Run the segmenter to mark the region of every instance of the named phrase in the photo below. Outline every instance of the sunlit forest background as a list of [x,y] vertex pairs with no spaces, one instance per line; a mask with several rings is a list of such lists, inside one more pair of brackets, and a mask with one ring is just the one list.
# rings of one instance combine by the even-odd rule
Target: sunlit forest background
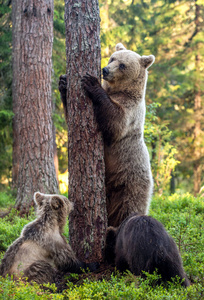
[[[200,196],[204,191],[203,167],[204,155],[204,117],[203,112],[204,90],[204,27],[203,0],[191,1],[168,1],[162,0],[158,1],[150,0],[143,1],[131,0],[100,0],[101,32],[101,66],[105,66],[117,43],[121,42],[129,49],[143,55],[153,54],[156,58],[154,65],[149,69],[149,75],[146,96],[147,111],[145,129],[145,138],[150,153],[152,169],[155,185],[155,193],[180,193],[189,192]],[[13,139],[12,124],[13,113],[12,108],[12,37],[11,0],[2,0],[0,8],[0,118],[0,164],[1,190],[12,188],[12,143]],[[59,178],[61,192],[67,192],[67,165],[67,146],[68,142],[66,125],[58,87],[58,80],[60,75],[66,73],[64,10],[64,0],[54,0],[54,34],[53,57],[52,86],[52,95],[54,104],[53,118],[56,129],[56,138],[59,166]]]
[[[204,277],[203,273],[204,257],[203,247],[204,241],[204,207],[203,203],[204,195],[204,77],[204,0],[104,0],[99,0],[101,23],[100,33],[101,45],[101,68],[106,66],[110,56],[115,50],[116,44],[120,42],[127,48],[141,55],[153,54],[156,58],[154,64],[150,66],[146,94],[146,115],[144,136],[150,155],[154,184],[154,190],[149,215],[161,222],[175,241],[181,254],[185,271],[192,285],[184,290],[176,280],[168,285],[155,286],[158,279],[156,274],[147,274],[146,280],[129,272],[122,275],[117,272],[101,273],[101,276],[77,277],[72,274],[66,279],[64,292],[60,293],[54,285],[42,290],[40,285],[27,283],[23,280],[15,281],[0,276],[0,299],[123,299],[134,300],[149,299],[153,300],[164,299],[197,300],[204,299]],[[35,219],[34,209],[21,214],[16,204],[18,186],[15,186],[14,173],[15,159],[13,154],[25,156],[23,143],[19,153],[16,149],[14,141],[18,139],[13,126],[15,119],[13,106],[15,102],[12,93],[12,83],[15,79],[12,68],[12,50],[16,49],[12,33],[12,3],[17,5],[16,15],[19,19],[19,11],[26,15],[27,11],[21,9],[17,0],[0,0],[0,262],[8,248],[19,236],[24,226]],[[68,137],[67,126],[58,88],[59,76],[66,73],[66,51],[64,15],[65,7],[64,0],[54,0],[54,30],[52,60],[52,117],[54,124],[58,163],[55,162],[60,192],[66,196],[68,191]],[[25,108],[30,101],[31,107],[27,116],[29,119],[36,101],[27,97]],[[41,9],[45,1],[34,1]],[[67,225],[65,232],[66,239],[71,235]],[[39,96],[39,107],[43,107],[43,100]],[[53,178],[46,164],[48,177]],[[38,176],[33,172],[36,181],[40,181]],[[22,186],[26,185],[23,180],[18,180]],[[52,132],[51,140],[52,146],[54,134]],[[28,80],[28,88],[33,85]],[[30,178],[32,188],[34,179]],[[76,5],[80,6],[80,1],[76,1]],[[39,153],[41,148],[35,145]],[[34,17],[36,10],[32,7]],[[51,10],[46,7],[49,15]],[[36,113],[41,122],[40,114]],[[27,167],[23,160],[22,166]],[[24,89],[26,83],[22,80]],[[28,181],[29,176],[23,178]],[[25,46],[25,40],[21,43]],[[26,62],[26,68],[30,63]]]

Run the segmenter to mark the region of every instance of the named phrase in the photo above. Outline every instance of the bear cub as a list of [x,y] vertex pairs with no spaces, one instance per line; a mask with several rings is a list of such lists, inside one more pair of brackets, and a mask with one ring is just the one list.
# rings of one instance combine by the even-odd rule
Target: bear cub
[[0,267],[0,276],[13,275],[15,279],[22,275],[28,278],[28,282],[32,280],[40,284],[43,283],[53,283],[59,280],[59,274],[63,275],[65,272],[81,273],[83,268],[92,271],[96,270],[98,266],[98,263],[91,263],[87,264],[78,260],[75,255],[71,247],[62,233],[65,225],[67,221],[67,217],[73,209],[73,203],[69,201],[66,197],[59,195],[50,195],[37,192],[34,195],[34,200],[37,206],[37,218],[24,227],[19,238],[8,248],[2,261]]
[[137,213],[131,215],[123,221],[123,222],[118,228],[110,227],[107,229],[105,249],[105,261],[110,264],[115,264],[118,270],[122,272],[129,269],[135,276],[142,275],[142,271],[152,273],[157,269],[163,281],[171,281],[171,279],[177,275],[182,281],[182,285],[187,288],[190,284],[184,271],[180,254],[176,245],[172,237],[168,235],[163,225],[155,219],[149,216],[139,215]]
[[116,51],[111,56],[108,65],[103,70],[103,86],[99,83],[98,79],[88,74],[82,78],[82,85],[88,96],[92,100],[95,114],[98,125],[103,134],[104,142],[106,190],[106,195],[108,218],[108,226],[119,226],[123,220],[133,212],[137,212],[147,215],[153,188],[153,182],[148,151],[144,141],[144,125],[146,108],[145,101],[145,96],[147,77],[147,70],[153,63],[155,59],[153,55],[145,56],[141,56],[133,51],[127,50],[121,43],[116,45]]

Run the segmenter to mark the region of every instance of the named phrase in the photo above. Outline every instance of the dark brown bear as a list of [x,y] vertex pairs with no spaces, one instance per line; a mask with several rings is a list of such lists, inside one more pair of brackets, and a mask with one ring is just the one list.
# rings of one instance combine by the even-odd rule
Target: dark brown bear
[[108,228],[106,237],[105,254],[105,260],[110,264],[115,264],[118,270],[122,272],[129,269],[134,275],[142,275],[142,271],[152,273],[157,269],[163,281],[169,281],[177,275],[182,280],[182,285],[186,287],[190,285],[190,284],[183,269],[182,262],[177,246],[171,236],[170,237],[161,223],[149,216],[135,214],[133,214],[125,219],[121,225],[117,228],[111,227]]
[[32,280],[40,284],[43,283],[53,283],[59,275],[68,272],[77,273],[81,273],[83,269],[87,268],[91,271],[95,270],[99,264],[93,263],[87,264],[78,260],[75,255],[71,247],[67,242],[63,234],[63,230],[67,220],[67,217],[73,208],[73,203],[69,201],[66,197],[59,195],[50,195],[37,192],[34,195],[34,200],[37,206],[37,218],[32,222],[26,225],[23,229],[21,235],[7,250],[0,266],[0,276],[13,275],[15,279],[22,275],[28,278],[28,282]]

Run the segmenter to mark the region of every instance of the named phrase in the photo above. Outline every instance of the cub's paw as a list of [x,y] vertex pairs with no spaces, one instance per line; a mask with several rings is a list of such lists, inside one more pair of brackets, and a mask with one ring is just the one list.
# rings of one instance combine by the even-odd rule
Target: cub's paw
[[60,92],[62,99],[66,98],[67,84],[67,75],[61,75],[59,79],[59,83],[58,88]]
[[87,263],[86,265],[86,269],[87,269],[92,272],[97,270],[98,268],[99,270],[100,264],[97,262],[93,262],[91,263]]

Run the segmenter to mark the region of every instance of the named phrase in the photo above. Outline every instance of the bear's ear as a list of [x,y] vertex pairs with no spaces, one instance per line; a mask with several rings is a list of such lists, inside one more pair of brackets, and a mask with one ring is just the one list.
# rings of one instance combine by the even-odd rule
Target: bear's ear
[[51,200],[50,204],[51,202],[51,207],[55,210],[57,210],[63,207],[64,206],[64,202],[63,199],[62,199],[58,196],[53,196],[52,195]]
[[39,207],[42,206],[44,198],[45,198],[44,194],[40,193],[41,192],[37,192],[35,193],[34,194],[34,200],[37,206],[38,204]]
[[116,46],[116,51],[125,50],[127,49],[123,46],[123,44],[122,43],[118,43]]
[[64,196],[61,196],[61,197],[64,201],[68,209],[68,213],[70,213],[74,208],[74,203],[68,200],[68,198]]
[[152,55],[148,55],[150,56],[142,56],[141,59],[141,63],[145,68],[149,68],[154,62],[155,61],[155,57]]

